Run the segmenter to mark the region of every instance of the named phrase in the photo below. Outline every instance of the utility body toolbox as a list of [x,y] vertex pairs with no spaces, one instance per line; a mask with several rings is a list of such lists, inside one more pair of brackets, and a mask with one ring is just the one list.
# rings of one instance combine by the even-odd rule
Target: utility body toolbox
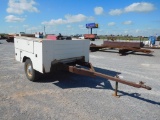
[[29,68],[27,68],[29,73],[29,69],[31,67],[33,67],[33,69],[41,73],[46,73],[50,72],[51,68],[52,65],[58,63],[58,62],[65,63],[70,63],[76,61],[74,60],[83,59],[85,63],[86,62],[89,62],[89,41],[81,40],[50,40],[37,38],[23,37],[16,36],[14,40],[15,50],[15,57],[17,61],[24,62],[28,59],[32,62],[31,66],[28,66]]

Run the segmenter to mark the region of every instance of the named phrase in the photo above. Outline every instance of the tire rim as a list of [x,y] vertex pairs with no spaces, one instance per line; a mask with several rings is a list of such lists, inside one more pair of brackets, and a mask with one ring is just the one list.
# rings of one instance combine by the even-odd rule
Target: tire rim
[[31,64],[28,64],[27,67],[27,73],[29,77],[32,77],[32,72],[33,70]]

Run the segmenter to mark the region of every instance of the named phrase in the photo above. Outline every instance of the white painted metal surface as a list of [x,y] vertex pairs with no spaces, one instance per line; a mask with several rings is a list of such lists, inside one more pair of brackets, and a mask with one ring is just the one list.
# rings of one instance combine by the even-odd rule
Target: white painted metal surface
[[31,60],[33,64],[33,68],[38,71],[42,73],[43,73],[45,69],[45,72],[50,72],[51,65],[57,62],[62,62],[66,63],[71,62],[76,59],[82,58],[84,55],[86,63],[87,62],[89,62],[89,41],[87,40],[55,40],[57,41],[42,39],[37,38],[21,37],[16,37],[14,42],[15,46],[15,52],[16,56],[15,56],[17,61],[24,62],[24,60],[26,57],[31,59]]

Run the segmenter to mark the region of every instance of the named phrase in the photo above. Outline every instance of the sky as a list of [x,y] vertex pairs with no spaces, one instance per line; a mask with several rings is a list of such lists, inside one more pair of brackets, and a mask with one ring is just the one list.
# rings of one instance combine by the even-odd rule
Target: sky
[[86,29],[86,24],[91,23],[97,23],[99,26],[99,28],[92,29],[94,34],[103,35],[111,35],[109,34],[117,35],[121,35],[144,36],[148,36],[157,34],[160,35],[160,0],[101,0],[0,0],[0,6],[1,4],[0,13],[0,33],[15,33],[24,32],[28,33],[43,32],[45,31],[48,34],[56,34],[61,33],[62,35],[66,35],[85,34],[90,33],[90,29]]

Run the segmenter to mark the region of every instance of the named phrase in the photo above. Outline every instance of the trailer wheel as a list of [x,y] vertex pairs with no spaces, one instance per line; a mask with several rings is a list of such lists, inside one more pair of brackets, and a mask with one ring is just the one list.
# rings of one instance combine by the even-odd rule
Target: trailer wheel
[[95,52],[99,50],[99,48],[90,48],[91,53],[92,52]]
[[38,79],[38,75],[39,76],[37,71],[33,69],[32,61],[29,59],[28,58],[25,62],[24,69],[25,69],[25,73],[27,77],[29,80],[34,82],[35,81]]

